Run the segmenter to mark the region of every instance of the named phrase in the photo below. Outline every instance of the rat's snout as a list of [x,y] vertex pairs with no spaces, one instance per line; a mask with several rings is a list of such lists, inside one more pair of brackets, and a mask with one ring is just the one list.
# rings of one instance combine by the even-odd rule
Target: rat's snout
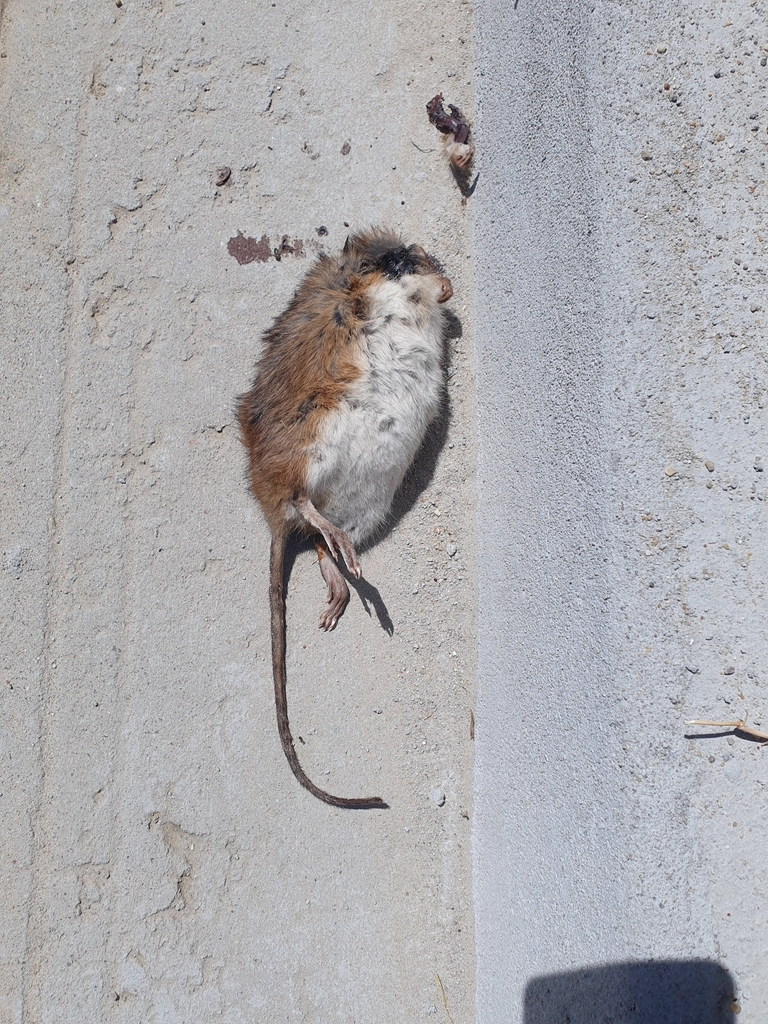
[[438,303],[443,303],[449,300],[453,295],[453,290],[450,279],[446,277],[441,277],[440,280],[441,289],[438,298]]

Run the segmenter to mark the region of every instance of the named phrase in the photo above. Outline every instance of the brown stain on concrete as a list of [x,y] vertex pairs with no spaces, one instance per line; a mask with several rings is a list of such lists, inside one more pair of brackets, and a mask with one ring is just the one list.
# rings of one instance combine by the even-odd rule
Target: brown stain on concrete
[[254,262],[267,262],[272,255],[268,236],[264,235],[258,241],[254,238],[244,236],[242,232],[238,232],[236,236],[230,238],[227,244],[228,251],[237,261],[241,266]]
[[279,247],[272,247],[268,236],[264,235],[257,241],[254,237],[246,237],[242,232],[238,231],[237,235],[229,239],[227,246],[228,251],[237,261],[241,266],[254,262],[264,263],[273,257],[279,261],[283,256],[290,255],[297,257],[305,257],[304,241],[299,238],[294,238],[291,244],[287,235],[283,235]]

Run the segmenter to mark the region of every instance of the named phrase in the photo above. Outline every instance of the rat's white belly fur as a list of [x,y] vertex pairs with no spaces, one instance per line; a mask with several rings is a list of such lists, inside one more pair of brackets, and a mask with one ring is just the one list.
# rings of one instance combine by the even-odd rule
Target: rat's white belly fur
[[386,518],[396,491],[423,441],[427,428],[439,411],[443,385],[442,356],[442,314],[437,302],[440,285],[433,276],[408,275],[397,281],[385,281],[370,292],[372,314],[363,339],[361,358],[362,376],[336,411],[329,415],[309,457],[307,487],[310,499],[331,522],[346,532],[356,545],[372,535]]

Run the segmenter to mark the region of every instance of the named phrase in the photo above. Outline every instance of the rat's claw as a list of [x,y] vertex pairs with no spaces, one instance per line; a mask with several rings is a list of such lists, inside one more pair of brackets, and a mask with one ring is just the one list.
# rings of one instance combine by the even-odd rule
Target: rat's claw
[[362,575],[362,570],[358,560],[356,552],[351,542],[345,533],[340,530],[338,536],[335,538],[339,544],[339,548],[349,571],[356,579],[360,579]]
[[327,586],[326,606],[320,618],[319,627],[325,631],[330,631],[334,629],[349,600],[349,589],[336,563],[323,553],[319,560],[320,569]]
[[319,628],[324,631],[329,631],[335,628],[338,618],[336,612],[329,610],[323,612],[320,618],[319,624]]

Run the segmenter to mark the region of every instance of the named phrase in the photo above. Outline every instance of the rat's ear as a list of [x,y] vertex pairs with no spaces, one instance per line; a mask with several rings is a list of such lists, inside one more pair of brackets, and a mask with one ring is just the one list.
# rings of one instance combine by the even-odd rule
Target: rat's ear
[[350,250],[350,236],[347,236],[344,246],[342,251],[344,255],[348,254]]

